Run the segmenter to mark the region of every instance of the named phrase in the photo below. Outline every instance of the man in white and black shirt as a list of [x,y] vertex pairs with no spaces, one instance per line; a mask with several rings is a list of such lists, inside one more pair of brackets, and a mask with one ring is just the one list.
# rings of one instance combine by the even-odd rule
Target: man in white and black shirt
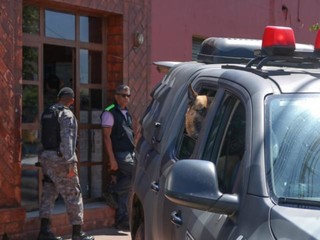
[[101,123],[103,131],[103,136],[104,144],[108,157],[110,172],[116,173],[116,182],[108,191],[106,195],[107,203],[112,207],[117,208],[116,219],[116,225],[119,229],[128,230],[129,228],[128,213],[128,207],[127,205],[129,192],[131,188],[132,171],[134,162],[133,158],[134,146],[134,134],[132,126],[132,118],[128,111],[127,106],[130,100],[130,88],[126,85],[121,85],[117,87],[115,94],[115,99],[114,103],[105,108],[105,109],[101,116]]

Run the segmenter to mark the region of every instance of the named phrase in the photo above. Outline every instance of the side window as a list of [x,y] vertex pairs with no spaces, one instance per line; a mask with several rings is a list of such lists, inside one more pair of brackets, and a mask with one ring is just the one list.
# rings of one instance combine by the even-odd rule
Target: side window
[[188,92],[188,107],[185,114],[185,120],[182,134],[178,142],[177,151],[177,158],[181,159],[185,159],[189,158],[192,154],[202,126],[202,124],[206,116],[208,108],[209,108],[210,104],[214,101],[214,97],[216,93],[216,90],[205,87],[201,88],[198,92],[194,89],[193,89],[190,84]]
[[245,131],[246,122],[244,105],[234,96],[229,95],[225,97],[223,104],[220,108],[213,122],[203,156],[204,159],[213,161],[216,165],[219,187],[220,191],[224,193],[231,193],[234,186],[234,183],[238,172],[239,166],[245,150]]

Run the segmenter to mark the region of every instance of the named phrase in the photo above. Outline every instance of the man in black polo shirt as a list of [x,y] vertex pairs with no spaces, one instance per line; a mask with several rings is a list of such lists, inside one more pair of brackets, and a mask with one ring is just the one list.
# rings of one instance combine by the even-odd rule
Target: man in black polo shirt
[[116,202],[111,202],[111,207],[117,208],[116,217],[116,227],[123,230],[129,230],[128,211],[128,197],[131,186],[132,173],[134,161],[133,159],[134,143],[134,134],[132,126],[132,118],[128,111],[127,106],[129,104],[130,96],[130,88],[126,85],[121,85],[117,87],[115,94],[115,102],[107,107],[104,111],[101,117],[102,122],[104,145],[108,156],[110,171],[116,173],[116,182],[109,191],[106,196],[108,204],[112,197],[116,198]]

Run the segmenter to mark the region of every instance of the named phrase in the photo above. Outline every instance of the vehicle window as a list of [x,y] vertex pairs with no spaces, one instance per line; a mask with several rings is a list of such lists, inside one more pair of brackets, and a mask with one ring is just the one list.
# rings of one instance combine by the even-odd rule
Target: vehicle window
[[230,117],[230,121],[227,126],[225,133],[221,150],[217,159],[218,159],[216,164],[219,186],[220,191],[227,193],[231,193],[233,188],[234,183],[238,170],[239,166],[245,150],[245,110],[243,105],[238,101],[234,106],[234,111]]
[[266,117],[266,148],[267,170],[270,186],[275,196],[279,198],[294,198],[312,200],[320,200],[320,189],[319,185],[320,179],[320,110],[319,105],[320,99],[320,95],[310,95],[298,96],[282,95],[280,96],[272,96],[268,97],[266,107],[267,112]]
[[202,124],[206,116],[208,108],[209,108],[210,104],[214,101],[214,97],[217,91],[212,89],[207,88],[203,88],[198,91],[194,90],[193,97],[191,93],[189,93],[189,99],[188,107],[185,114],[185,120],[183,128],[183,132],[178,142],[177,153],[177,158],[181,159],[185,159],[189,158],[192,154],[202,126]]
[[[232,110],[233,105],[234,106],[236,99],[228,95],[224,98],[223,103],[219,108],[214,119],[212,124],[211,125],[210,133],[208,139],[207,139],[205,148],[203,154],[201,158],[207,160],[214,159],[217,157],[219,149],[220,144],[218,144],[218,141],[221,141],[222,136],[222,132],[218,130],[220,129],[224,129],[229,115]],[[216,160],[212,162],[216,163]]]
[[143,130],[148,129],[148,131],[144,131],[143,133],[144,137],[148,139],[149,141],[154,135],[158,135],[153,133],[158,129],[155,129],[155,123],[160,120],[158,120],[159,115],[163,106],[164,106],[165,99],[170,91],[170,88],[166,85],[159,85],[154,91],[152,95],[152,100],[145,112],[140,123],[144,126]]
[[213,122],[203,155],[203,159],[209,160],[215,163],[217,172],[219,187],[220,191],[224,193],[231,193],[232,191],[239,167],[242,158],[245,150],[245,132],[246,122],[244,105],[235,97],[231,95],[226,95],[222,104],[217,113]]

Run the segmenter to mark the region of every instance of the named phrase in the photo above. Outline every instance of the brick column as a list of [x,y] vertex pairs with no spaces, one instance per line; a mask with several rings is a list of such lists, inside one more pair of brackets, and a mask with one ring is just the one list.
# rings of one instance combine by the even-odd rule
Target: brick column
[[5,233],[10,239],[19,239],[23,223],[25,220],[25,210],[20,207],[21,201],[20,185],[21,185],[21,161],[20,157],[21,147],[20,141],[21,133],[21,90],[22,56],[22,0],[2,0],[0,3],[0,85],[1,92],[0,99],[0,191],[0,240]]

